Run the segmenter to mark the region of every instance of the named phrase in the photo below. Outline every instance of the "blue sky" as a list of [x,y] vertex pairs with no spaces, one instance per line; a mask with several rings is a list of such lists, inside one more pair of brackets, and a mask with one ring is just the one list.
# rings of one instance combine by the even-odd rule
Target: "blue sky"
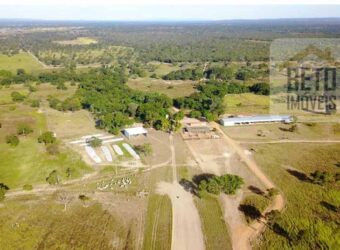
[[239,5],[241,6],[233,5],[93,5],[95,4],[88,5],[84,4],[78,5],[56,5],[0,5],[0,18],[16,18],[35,19],[58,20],[138,20],[142,21],[149,20],[216,20],[239,19],[256,19],[279,18],[297,18],[320,17],[340,17],[340,5]]

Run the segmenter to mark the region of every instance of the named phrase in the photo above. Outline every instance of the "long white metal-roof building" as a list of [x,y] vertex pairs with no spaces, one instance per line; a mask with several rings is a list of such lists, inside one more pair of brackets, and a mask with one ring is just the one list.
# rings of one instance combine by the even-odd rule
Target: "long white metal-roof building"
[[133,136],[144,135],[146,136],[148,133],[146,129],[142,127],[134,127],[132,128],[127,128],[123,130],[124,135],[129,138]]
[[232,117],[222,118],[220,122],[223,126],[227,126],[246,125],[255,124],[266,123],[281,122],[285,123],[289,123],[293,122],[293,117],[288,115],[257,115],[259,116],[239,117]]

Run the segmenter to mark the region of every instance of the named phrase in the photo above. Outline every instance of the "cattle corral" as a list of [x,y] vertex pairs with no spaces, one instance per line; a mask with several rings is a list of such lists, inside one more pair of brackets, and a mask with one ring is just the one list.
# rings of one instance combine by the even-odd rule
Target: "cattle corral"
[[211,127],[210,126],[208,122],[192,118],[187,118],[187,117],[182,120],[182,125],[181,134],[183,139],[186,140],[190,140],[211,139],[218,139],[221,137],[220,136],[216,130]]

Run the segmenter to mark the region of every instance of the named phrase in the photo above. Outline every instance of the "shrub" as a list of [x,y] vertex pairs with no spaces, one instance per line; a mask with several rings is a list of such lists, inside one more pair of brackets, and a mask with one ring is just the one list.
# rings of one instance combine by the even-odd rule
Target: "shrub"
[[32,190],[33,188],[33,186],[29,184],[25,184],[23,187],[23,190],[28,191]]
[[318,170],[311,174],[312,177],[312,181],[316,184],[324,185],[324,184],[328,183],[333,182],[335,181],[335,177],[332,173],[324,171],[323,172]]
[[2,183],[0,183],[0,201],[4,200],[5,199],[5,195],[6,193],[9,189],[10,188],[6,185]]
[[31,107],[37,107],[35,108],[40,107],[40,101],[38,100],[32,100],[31,103]]
[[12,100],[15,102],[20,102],[24,100],[25,98],[25,96],[16,91],[15,91],[11,93]]
[[265,95],[269,95],[270,93],[270,87],[268,83],[257,83],[253,85],[249,88],[251,92],[252,92],[256,94]]
[[142,145],[138,145],[133,148],[140,154],[142,154],[146,156],[151,154],[152,152],[152,147],[150,143],[146,143]]
[[18,125],[17,130],[17,134],[20,135],[25,135],[29,134],[33,132],[33,130],[29,125],[25,123],[22,123]]
[[88,144],[92,147],[98,147],[102,145],[102,140],[96,137],[93,137],[88,140]]
[[15,135],[9,135],[7,136],[6,137],[6,143],[12,145],[10,146],[14,146],[14,147],[18,145],[19,143],[19,138]]
[[49,131],[42,133],[38,138],[38,142],[40,143],[51,144],[55,143],[56,139],[54,136],[53,132]]
[[59,175],[58,177],[58,172],[55,170],[53,170],[46,179],[46,180],[50,185],[54,185],[59,184],[60,180]]
[[268,192],[268,197],[271,198],[279,194],[279,190],[275,188],[271,188],[267,190]]

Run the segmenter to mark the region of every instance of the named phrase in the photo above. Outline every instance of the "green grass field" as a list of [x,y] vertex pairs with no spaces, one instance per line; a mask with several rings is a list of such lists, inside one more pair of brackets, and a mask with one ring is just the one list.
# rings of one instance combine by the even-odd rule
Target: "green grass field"
[[227,94],[224,99],[224,103],[226,106],[226,110],[225,112],[229,114],[264,114],[269,112],[269,96],[257,95],[250,93],[245,93],[243,94]]
[[[71,168],[73,172],[72,178],[78,177],[83,174],[90,171],[89,167],[81,161],[80,156],[63,148],[63,145],[59,146],[61,152],[57,155],[49,155],[46,151],[45,146],[37,142],[37,138],[41,132],[47,131],[45,115],[38,112],[34,109],[22,104],[15,106],[16,110],[11,110],[10,106],[0,106],[0,118],[2,125],[0,129],[0,157],[1,161],[0,168],[0,181],[6,184],[11,188],[19,187],[25,184],[45,183],[45,179],[52,170],[57,170],[65,181],[66,169]],[[16,147],[12,147],[5,143],[5,137],[10,134],[16,133],[16,129],[19,123],[25,123],[30,125],[34,130],[33,134],[26,136],[20,136],[20,144]]]
[[[340,204],[340,191],[339,183],[331,183],[323,186],[311,183],[308,178],[311,172],[316,170],[327,171],[334,174],[339,172],[340,154],[339,155],[340,144],[290,144],[281,145],[257,145],[255,148],[256,152],[255,159],[265,172],[283,193],[286,201],[286,207],[278,223],[282,230],[277,233],[271,230],[267,229],[263,235],[262,240],[256,248],[261,249],[337,249],[340,244],[340,236],[339,227],[340,219],[339,215],[336,211]],[[301,230],[305,230],[302,239],[299,240],[298,234]]]
[[207,250],[224,249],[232,249],[231,244],[231,240],[229,236],[228,228],[224,220],[222,212],[221,207],[217,198],[208,195],[201,199],[195,198],[195,203],[200,215],[201,220],[202,224],[202,228],[204,236],[205,244]]
[[[147,250],[166,249],[171,249],[172,225],[172,207],[170,199],[165,195],[159,195],[152,191],[148,199],[148,204],[147,213],[145,223],[143,249]],[[159,181],[171,181],[171,168],[167,167],[162,167],[164,168],[157,169],[153,171],[149,174],[144,174],[141,181],[147,183],[147,187],[153,190],[155,189],[156,185]]]
[[77,37],[76,39],[72,40],[57,41],[55,42],[61,44],[66,45],[86,45],[95,44],[99,42],[96,39],[88,37]]
[[151,65],[155,67],[155,71],[148,74],[150,75],[154,73],[158,76],[161,77],[171,72],[172,71],[178,70],[181,68],[177,65],[174,65],[169,63],[151,62],[149,62],[148,65]]
[[21,53],[8,57],[9,56],[0,54],[0,70],[7,70],[16,73],[17,69],[22,68],[20,69],[24,69],[27,72],[34,73],[42,70],[43,69],[41,65],[29,54],[25,52],[21,52]]
[[6,201],[4,206],[0,207],[1,218],[0,219],[0,244],[2,249],[12,250],[21,249],[31,250],[36,249],[123,249],[127,243],[127,230],[121,220],[112,215],[102,208],[100,204],[94,204],[86,208],[80,205],[80,203],[72,205],[65,211],[63,211],[63,205],[55,202],[52,197],[47,196],[44,201],[30,197],[28,202],[16,200]]
[[162,93],[172,98],[182,97],[183,96],[187,96],[195,92],[194,86],[194,82],[192,81],[165,81],[161,79],[153,79],[149,78],[145,78],[129,79],[127,83],[127,84],[130,88],[146,92],[155,92]]
[[298,122],[296,125],[296,131],[293,132],[285,131],[293,126],[290,124],[275,123],[271,124],[261,124],[241,126],[226,127],[222,127],[222,130],[227,134],[234,139],[241,141],[262,141],[281,140],[285,139],[292,140],[340,140],[340,134],[337,130],[338,123],[329,122],[321,123]]

